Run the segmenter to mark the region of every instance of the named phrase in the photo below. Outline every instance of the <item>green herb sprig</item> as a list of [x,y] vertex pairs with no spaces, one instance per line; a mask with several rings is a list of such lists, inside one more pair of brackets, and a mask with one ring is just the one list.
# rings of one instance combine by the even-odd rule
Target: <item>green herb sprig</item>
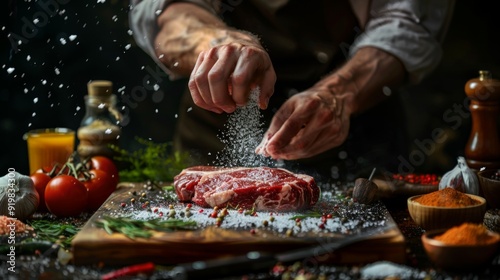
[[125,167],[120,170],[120,177],[121,181],[132,182],[141,182],[149,180],[159,182],[167,182],[172,181],[175,176],[188,166],[188,154],[173,150],[172,142],[160,143],[156,143],[152,141],[137,137],[136,141],[143,146],[135,151],[128,151],[112,145],[111,149],[115,151],[118,155],[114,157],[115,160],[122,163]]
[[291,220],[295,220],[298,219],[303,220],[307,218],[321,218],[323,215],[321,213],[317,212],[306,212],[306,213],[298,215],[296,215],[290,218]]
[[79,232],[80,228],[74,225],[52,221],[46,220],[34,220],[29,223],[33,227],[36,234],[35,240],[41,240],[59,244],[62,248],[67,249],[71,247],[71,242],[75,235]]
[[197,229],[197,224],[193,221],[185,221],[177,219],[169,219],[165,220],[163,219],[141,220],[134,219],[127,217],[112,217],[106,216],[94,222],[96,226],[105,230],[109,234],[120,233],[132,239],[141,238],[148,238],[152,236],[152,231],[164,231],[169,232],[177,230],[193,230]]

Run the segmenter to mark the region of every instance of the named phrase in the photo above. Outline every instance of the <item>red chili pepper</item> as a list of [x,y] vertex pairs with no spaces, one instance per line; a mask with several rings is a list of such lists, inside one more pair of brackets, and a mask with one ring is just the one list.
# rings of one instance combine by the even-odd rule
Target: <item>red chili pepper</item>
[[404,181],[408,183],[415,184],[429,185],[433,185],[435,186],[439,184],[440,178],[435,174],[416,174],[410,173],[405,175],[397,174],[393,174],[393,179],[396,180]]
[[112,271],[106,274],[102,275],[101,279],[104,280],[118,279],[118,278],[126,276],[131,276],[136,275],[140,273],[143,273],[148,274],[153,272],[155,268],[155,267],[154,263],[150,262],[145,263],[133,265],[125,267],[122,268],[114,271]]

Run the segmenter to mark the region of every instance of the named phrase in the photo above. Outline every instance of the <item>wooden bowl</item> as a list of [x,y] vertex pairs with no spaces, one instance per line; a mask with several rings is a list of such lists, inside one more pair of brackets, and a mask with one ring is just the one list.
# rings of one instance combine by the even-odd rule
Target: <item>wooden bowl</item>
[[484,215],[486,211],[486,200],[482,197],[470,194],[465,194],[473,199],[481,203],[472,206],[458,207],[440,207],[423,205],[414,201],[414,200],[422,195],[419,195],[408,198],[407,202],[409,214],[415,223],[426,230],[443,229],[447,229],[465,222],[478,223],[483,223]]
[[482,193],[488,204],[490,208],[500,208],[500,180],[491,179],[492,175],[499,171],[496,169],[492,169],[488,170],[484,170],[477,173],[478,177],[480,186]]
[[434,230],[424,233],[421,238],[422,243],[427,255],[432,263],[439,268],[447,270],[458,270],[463,271],[468,270],[472,270],[480,268],[488,263],[498,251],[500,236],[499,234],[489,231],[490,234],[497,236],[497,241],[488,244],[480,245],[449,245],[435,239],[433,237],[443,234],[447,229],[442,229],[440,230]]

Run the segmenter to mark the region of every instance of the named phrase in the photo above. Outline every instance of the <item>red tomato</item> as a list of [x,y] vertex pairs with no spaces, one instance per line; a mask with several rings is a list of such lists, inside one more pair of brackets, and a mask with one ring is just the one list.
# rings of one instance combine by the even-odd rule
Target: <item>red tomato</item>
[[37,210],[41,212],[47,212],[47,208],[45,204],[45,198],[44,200],[46,186],[48,183],[52,178],[48,175],[45,173],[34,173],[30,176],[39,195],[39,205]]
[[88,201],[87,205],[89,210],[93,211],[97,210],[108,197],[113,193],[116,188],[116,185],[112,177],[107,173],[101,170],[92,169],[88,172],[91,174],[91,178],[89,180],[82,182],[88,191]]
[[114,163],[111,159],[103,156],[93,156],[91,159],[91,164],[89,169],[93,170],[91,169],[101,170],[107,173],[111,177],[113,182],[114,182],[115,187],[119,182],[119,173],[118,169]]
[[81,182],[75,177],[68,175],[58,175],[49,181],[45,189],[45,202],[48,209],[51,213],[59,217],[64,217],[77,216],[86,210],[88,195],[88,191],[82,182]]

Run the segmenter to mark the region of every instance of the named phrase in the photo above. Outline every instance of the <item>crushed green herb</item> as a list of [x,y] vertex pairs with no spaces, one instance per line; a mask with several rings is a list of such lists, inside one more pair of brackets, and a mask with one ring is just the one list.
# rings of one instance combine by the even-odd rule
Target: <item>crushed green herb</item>
[[133,151],[128,151],[115,146],[110,147],[118,154],[113,158],[124,166],[120,171],[120,177],[121,181],[132,182],[143,182],[149,180],[160,182],[168,182],[173,181],[174,176],[181,172],[185,168],[189,166],[188,159],[189,157],[187,153],[182,153],[173,149],[171,142],[161,143],[157,143],[142,138],[136,137],[136,141],[143,147]]
[[33,228],[36,234],[34,240],[38,240],[47,241],[54,243],[59,244],[62,248],[67,249],[71,247],[71,242],[75,235],[79,232],[80,228],[72,224],[62,223],[54,221],[44,220],[35,220],[28,222]]
[[169,219],[165,220],[163,219],[141,220],[134,219],[127,217],[111,217],[107,216],[100,219],[95,222],[96,226],[104,229],[109,234],[120,233],[132,239],[139,238],[148,238],[152,236],[152,231],[164,231],[187,230],[193,230],[197,229],[197,224],[193,221],[185,221],[177,219]]

